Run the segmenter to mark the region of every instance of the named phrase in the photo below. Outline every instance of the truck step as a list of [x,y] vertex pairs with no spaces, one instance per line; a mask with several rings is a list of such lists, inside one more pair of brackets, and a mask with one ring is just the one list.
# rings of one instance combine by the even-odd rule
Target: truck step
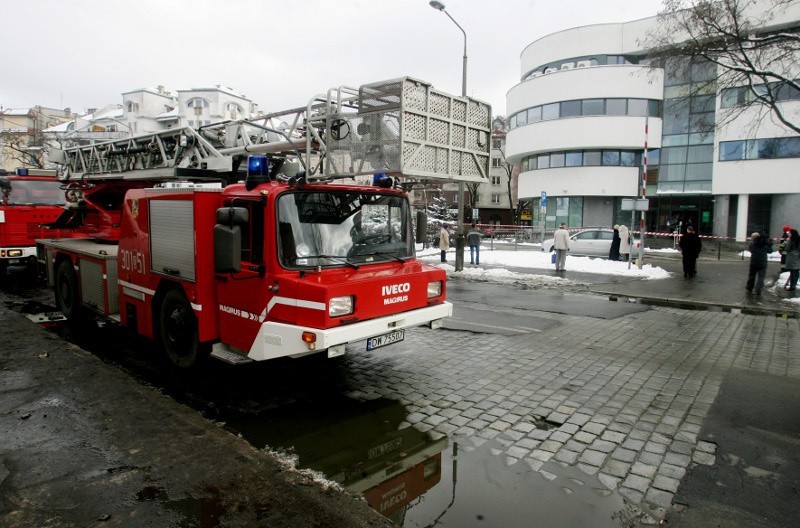
[[254,361],[254,360],[231,351],[223,349],[219,347],[215,347],[212,351],[210,355],[215,358],[230,364],[236,365],[241,364],[250,363]]

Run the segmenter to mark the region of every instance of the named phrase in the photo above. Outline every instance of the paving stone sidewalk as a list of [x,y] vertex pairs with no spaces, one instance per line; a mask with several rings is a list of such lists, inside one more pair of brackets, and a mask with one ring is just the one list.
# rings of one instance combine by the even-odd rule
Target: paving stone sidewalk
[[[800,350],[790,345],[800,339],[800,323],[797,319],[656,307],[645,312],[611,320],[553,315],[561,324],[541,334],[512,337],[453,332],[444,340],[423,330],[410,334],[402,350],[351,356],[353,397],[368,399],[383,397],[399,400],[409,408],[408,424],[435,434],[469,439],[476,446],[492,439],[504,446],[508,464],[523,463],[544,474],[546,461],[576,466],[641,508],[651,523],[663,519],[690,464],[714,465],[716,444],[697,436],[727,371],[736,368],[800,378]],[[641,336],[638,346],[630,347],[632,336]]]

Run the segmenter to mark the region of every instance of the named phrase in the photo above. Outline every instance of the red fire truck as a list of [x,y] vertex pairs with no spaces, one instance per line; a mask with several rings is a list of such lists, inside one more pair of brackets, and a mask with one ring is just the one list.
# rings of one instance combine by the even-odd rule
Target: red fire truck
[[344,354],[346,345],[365,340],[368,351],[403,340],[407,329],[424,324],[437,328],[453,309],[446,300],[445,272],[416,260],[410,203],[398,182],[440,179],[485,180],[488,174],[490,107],[476,100],[447,95],[416,79],[403,78],[354,88],[335,88],[299,109],[267,115],[257,120],[229,122],[194,129],[184,127],[49,154],[65,167],[62,183],[80,197],[60,222],[73,223],[77,217],[95,236],[81,240],[50,239],[38,241],[39,256],[60,309],[68,319],[92,313],[115,319],[138,334],[154,339],[177,367],[192,367],[208,353],[231,364],[324,352],[331,358]]
[[71,230],[53,230],[46,227],[57,219],[62,213],[66,202],[65,191],[61,189],[62,183],[57,178],[57,171],[40,169],[17,169],[13,175],[0,176],[0,275],[4,274],[11,265],[27,266],[34,269],[36,265],[36,247],[35,240],[44,237],[70,237],[81,235]]

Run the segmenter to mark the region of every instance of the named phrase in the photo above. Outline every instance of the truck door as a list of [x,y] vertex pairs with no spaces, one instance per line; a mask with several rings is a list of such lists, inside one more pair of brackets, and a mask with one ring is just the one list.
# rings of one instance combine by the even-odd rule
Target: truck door
[[268,288],[267,276],[269,272],[265,256],[265,204],[260,201],[251,201],[237,200],[234,205],[238,208],[244,208],[248,210],[247,220],[237,225],[241,231],[241,265],[239,271],[217,272],[216,276],[220,337],[221,342],[245,351],[249,350],[258,333],[261,323],[265,320],[267,305],[273,294]]

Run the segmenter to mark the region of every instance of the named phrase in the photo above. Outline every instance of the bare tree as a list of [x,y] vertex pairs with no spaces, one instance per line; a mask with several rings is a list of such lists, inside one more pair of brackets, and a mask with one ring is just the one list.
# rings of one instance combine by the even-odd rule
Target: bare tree
[[465,185],[469,195],[469,205],[471,210],[474,211],[477,207],[478,202],[480,197],[478,190],[482,182],[466,182]]
[[10,159],[15,161],[21,167],[32,166],[36,168],[44,168],[45,164],[44,156],[45,148],[45,139],[42,134],[35,134],[32,136],[25,133],[13,132],[8,131],[6,132],[0,132],[0,147]]
[[506,182],[510,216],[517,224],[519,221],[519,216],[514,204],[512,190],[512,185],[514,170],[514,166],[507,162],[503,147],[500,151],[502,158],[500,166],[503,168],[506,173],[507,178]]
[[716,75],[706,82],[693,84],[691,96],[710,93],[709,84],[723,93],[723,112],[717,122],[723,124],[731,121],[748,109],[756,109],[755,120],[769,115],[788,128],[800,134],[800,118],[786,114],[782,101],[800,98],[800,84],[795,76],[800,69],[800,24],[795,20],[791,23],[779,23],[787,9],[797,10],[799,0],[664,0],[664,10],[658,15],[658,23],[642,44],[647,49],[654,50],[651,54],[655,67],[672,60],[672,66],[683,64],[688,69],[704,64],[716,65]]

